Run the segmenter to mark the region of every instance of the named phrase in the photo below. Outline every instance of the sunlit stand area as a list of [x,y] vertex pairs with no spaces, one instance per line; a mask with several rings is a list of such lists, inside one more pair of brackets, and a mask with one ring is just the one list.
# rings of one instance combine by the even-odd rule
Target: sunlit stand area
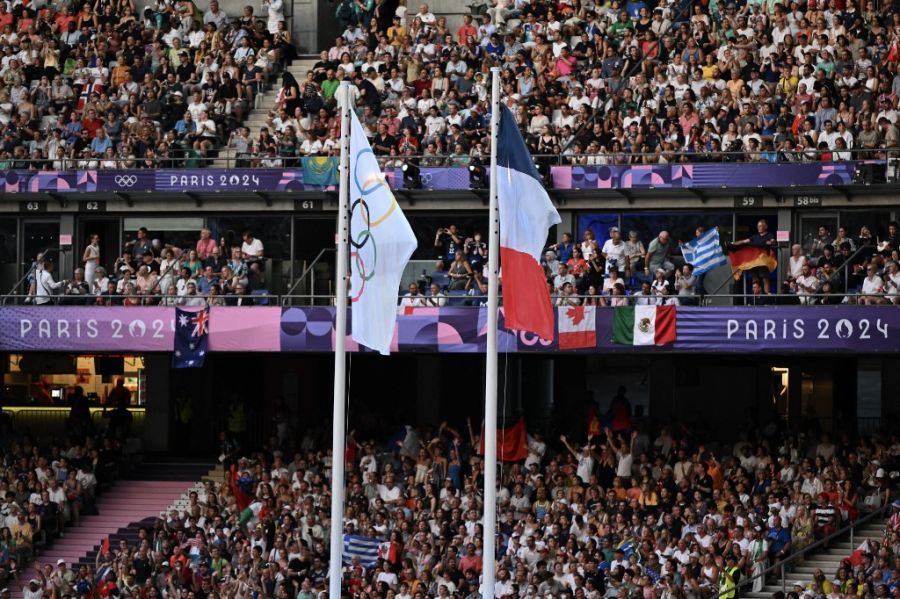
[[131,438],[140,439],[143,433],[147,388],[143,356],[84,356],[31,353],[7,355],[4,359],[2,410],[11,417],[17,430],[28,430],[42,438],[50,438],[65,435],[72,408],[88,409],[93,426],[98,430],[106,430],[115,410],[121,406],[131,415]]

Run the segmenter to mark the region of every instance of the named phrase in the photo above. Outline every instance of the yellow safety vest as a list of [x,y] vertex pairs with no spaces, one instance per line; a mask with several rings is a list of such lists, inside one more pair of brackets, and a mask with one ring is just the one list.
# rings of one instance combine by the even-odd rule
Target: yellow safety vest
[[737,566],[730,569],[723,569],[720,575],[719,585],[720,599],[734,599],[736,595],[735,574],[738,570]]

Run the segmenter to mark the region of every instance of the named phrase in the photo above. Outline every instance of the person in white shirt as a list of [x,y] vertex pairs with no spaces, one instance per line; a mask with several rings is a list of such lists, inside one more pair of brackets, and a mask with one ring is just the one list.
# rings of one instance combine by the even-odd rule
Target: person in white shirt
[[377,574],[376,581],[379,582],[383,582],[387,584],[390,589],[395,589],[398,583],[398,576],[390,570],[390,562],[385,560],[382,571]]
[[641,290],[632,294],[633,304],[636,305],[659,305],[659,298],[653,293],[650,283],[646,281],[642,283]]
[[187,107],[188,112],[190,113],[194,121],[199,121],[202,113],[207,111],[208,109],[207,105],[202,100],[202,96],[200,92],[195,92],[192,97],[192,101]]
[[877,267],[873,264],[869,264],[866,268],[867,275],[862,283],[861,291],[863,296],[859,298],[859,303],[865,305],[873,305],[882,304],[886,301],[884,298],[885,286],[882,278],[877,275]]
[[439,307],[446,305],[447,301],[447,296],[442,291],[440,285],[436,283],[432,283],[430,286],[430,294],[422,299],[424,306]]
[[178,301],[178,305],[192,307],[202,307],[207,305],[205,298],[197,293],[197,285],[193,280],[189,280],[185,285],[184,292]]
[[569,97],[567,104],[576,114],[582,105],[591,106],[591,101],[584,93],[583,87],[579,82],[574,85],[574,94]]
[[50,303],[55,293],[67,283],[64,279],[58,282],[54,281],[52,274],[53,270],[53,263],[48,261],[44,263],[42,267],[39,266],[35,274],[35,292],[34,303],[37,305],[42,305]]
[[818,291],[819,283],[818,278],[812,274],[809,264],[803,263],[801,267],[801,271],[800,276],[796,277],[794,281],[796,288],[796,292],[800,299],[801,304],[809,304],[813,300],[809,296],[814,294]]
[[267,11],[267,29],[270,34],[274,34],[277,32],[279,22],[283,22],[285,20],[284,11],[284,5],[283,0],[263,0],[262,5]]
[[578,463],[576,474],[585,484],[589,484],[595,461],[592,454],[590,445],[585,445],[582,449],[581,453],[576,452],[574,448],[569,443],[565,435],[563,435],[559,438],[571,454],[577,459]]
[[840,135],[834,128],[833,122],[829,119],[824,122],[824,128],[819,134],[818,142],[821,143],[823,142],[827,144],[829,149],[835,150],[835,141]]
[[264,247],[262,241],[257,238],[256,239],[250,230],[244,232],[242,237],[243,241],[241,248],[242,256],[244,260],[253,259],[259,259],[263,257]]
[[499,568],[498,575],[495,584],[494,595],[498,598],[504,597],[512,595],[514,588],[514,583],[510,578],[508,571],[504,568]]
[[378,497],[382,500],[389,509],[395,509],[403,504],[404,501],[401,488],[395,484],[395,478],[393,473],[386,473],[383,484],[378,485],[377,489]]
[[622,240],[620,231],[618,227],[613,227],[609,230],[610,238],[604,244],[601,250],[602,254],[606,260],[606,272],[608,275],[613,267],[619,267],[624,264],[623,257],[625,249],[625,244]]
[[791,255],[789,258],[789,264],[790,276],[795,279],[802,274],[802,267],[807,263],[807,259],[805,255],[803,255],[802,246],[799,244],[794,244],[791,248]]
[[408,292],[403,296],[400,302],[399,311],[400,314],[404,314],[408,308],[422,307],[426,305],[424,296],[420,294],[416,283],[410,283]]
[[428,4],[421,4],[420,7],[419,12],[415,15],[427,29],[431,28],[435,25],[436,21],[436,17],[430,10]]
[[804,475],[804,479],[801,488],[801,493],[811,495],[809,496],[817,498],[824,488],[822,482],[817,478],[812,470],[807,470]]
[[446,120],[441,116],[437,107],[432,105],[429,110],[429,115],[425,121],[426,137],[433,141],[435,140],[445,132],[446,128]]

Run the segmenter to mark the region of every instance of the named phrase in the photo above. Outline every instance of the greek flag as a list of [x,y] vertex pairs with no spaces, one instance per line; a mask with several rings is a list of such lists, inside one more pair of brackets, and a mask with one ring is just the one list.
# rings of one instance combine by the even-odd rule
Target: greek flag
[[366,567],[372,567],[377,561],[379,557],[379,550],[381,543],[379,539],[346,534],[343,537],[343,544],[342,561],[345,566],[351,565],[353,557],[358,557],[362,565]]
[[[629,537],[620,542],[616,548],[617,550],[621,550],[626,560],[632,555],[636,553],[636,545],[634,539]],[[638,554],[638,558],[640,561],[640,554]]]
[[723,251],[720,241],[719,233],[717,228],[713,228],[694,240],[683,244],[681,248],[685,260],[694,267],[693,275],[701,275],[717,267],[725,265],[729,262]]

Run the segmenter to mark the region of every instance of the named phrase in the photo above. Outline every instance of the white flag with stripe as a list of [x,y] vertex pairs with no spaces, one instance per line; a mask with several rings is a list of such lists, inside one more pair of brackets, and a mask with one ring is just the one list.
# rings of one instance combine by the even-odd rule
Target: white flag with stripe
[[351,227],[350,244],[350,261],[353,340],[385,355],[389,355],[396,322],[399,287],[404,269],[417,245],[415,236],[380,169],[357,116],[351,111],[350,184]]
[[362,565],[366,567],[372,567],[377,561],[379,557],[379,550],[382,543],[379,539],[355,535],[345,534],[343,537],[343,545],[342,560],[344,565],[351,565],[353,559],[358,557]]
[[701,275],[717,267],[728,264],[728,260],[722,248],[719,235],[718,228],[713,228],[692,241],[682,244],[681,248],[685,260],[694,267],[693,275]]

